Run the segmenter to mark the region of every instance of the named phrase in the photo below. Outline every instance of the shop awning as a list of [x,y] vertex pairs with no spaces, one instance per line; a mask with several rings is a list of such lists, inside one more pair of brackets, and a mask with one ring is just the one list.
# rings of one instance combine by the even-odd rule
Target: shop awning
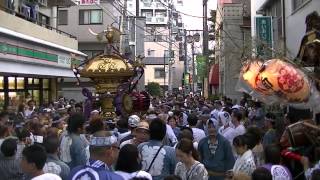
[[44,76],[64,77],[74,77],[74,74],[71,68],[64,68],[52,66],[47,66],[39,64],[35,64],[23,63],[15,61],[4,61],[0,60],[0,72],[2,73],[15,74],[35,75]]
[[55,48],[72,53],[85,57],[87,57],[87,55],[77,50],[76,50],[66,47],[60,45],[47,41],[37,38],[17,32],[1,27],[0,28],[0,33],[2,33],[19,38],[29,41],[35,42],[43,45]]
[[209,84],[215,87],[216,89],[219,85],[219,64],[215,64],[211,66],[209,76]]

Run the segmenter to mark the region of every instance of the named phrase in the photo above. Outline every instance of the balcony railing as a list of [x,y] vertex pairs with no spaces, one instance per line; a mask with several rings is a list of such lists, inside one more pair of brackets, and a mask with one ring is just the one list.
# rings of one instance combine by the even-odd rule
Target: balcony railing
[[61,34],[74,39],[76,39],[78,38],[66,32],[60,30],[51,26],[48,24],[43,23],[37,20],[33,19],[29,17],[26,17],[25,15],[8,8],[0,5],[0,10],[4,11],[10,14],[25,20],[33,23],[48,29],[56,32],[59,34]]
[[167,24],[168,20],[168,17],[157,17],[153,16],[151,17],[147,17],[146,22],[148,24]]

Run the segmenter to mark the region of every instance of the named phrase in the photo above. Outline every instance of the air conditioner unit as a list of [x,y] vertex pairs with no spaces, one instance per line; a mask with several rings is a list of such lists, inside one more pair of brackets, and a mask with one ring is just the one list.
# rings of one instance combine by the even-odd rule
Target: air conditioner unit
[[151,7],[151,3],[150,2],[146,2],[142,4],[144,4],[144,7]]
[[152,22],[152,17],[146,17],[146,22]]
[[179,28],[177,27],[173,27],[172,30],[173,35],[174,34],[178,34],[179,30]]
[[157,23],[161,23],[165,22],[165,18],[163,17],[158,17],[156,20]]

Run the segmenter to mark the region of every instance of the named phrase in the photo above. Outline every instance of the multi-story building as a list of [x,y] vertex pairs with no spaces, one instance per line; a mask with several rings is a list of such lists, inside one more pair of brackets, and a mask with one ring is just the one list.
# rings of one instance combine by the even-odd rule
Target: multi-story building
[[[179,46],[179,42],[175,38],[179,33],[179,26],[182,27],[181,18],[178,13],[175,12],[174,6],[171,6],[172,3],[167,0],[127,0],[127,7],[130,14],[141,16],[146,18],[145,41],[144,47],[145,47],[145,85],[146,85],[150,82],[155,82],[159,83],[163,87],[167,88],[169,79],[168,59],[164,57],[168,57],[169,43],[169,30],[168,26],[170,22],[173,23],[171,31],[172,31],[173,37],[171,41],[173,43],[172,47],[173,53],[172,52],[171,57],[173,63],[171,73],[173,89],[177,89],[182,86],[183,66],[183,61],[179,61],[182,54]],[[169,19],[170,15],[169,13],[172,13],[172,17],[171,20]],[[180,5],[183,1],[179,1]]]
[[118,8],[114,2],[115,1],[103,0],[98,1],[86,4],[81,4],[81,1],[78,2],[78,5],[69,7],[59,8],[58,11],[58,29],[67,32],[78,38],[78,42],[79,50],[87,54],[89,59],[94,56],[103,52],[105,48],[105,39],[102,39],[102,41],[98,41],[97,37],[90,32],[100,33],[104,30],[106,30],[108,25],[113,25],[120,29],[120,23],[121,13],[115,9]]
[[[167,0],[161,0],[163,1],[157,0],[127,0],[127,8],[129,13],[132,14],[137,15],[137,13],[141,16],[146,17],[146,24],[149,25],[158,25],[160,26],[167,25],[168,21],[168,12],[169,14],[168,4]],[[138,7],[138,12],[137,10]]]
[[[272,16],[272,33],[273,41],[272,48],[284,54],[289,58],[294,59],[297,55],[299,51],[301,41],[306,32],[306,17],[310,14],[314,12],[320,13],[320,1],[316,0],[278,0],[274,1],[268,0],[259,0],[256,2],[252,0],[252,12],[257,13],[257,16]],[[255,32],[256,28],[255,24],[253,22],[252,31]],[[255,36],[255,34],[252,35]]]
[[57,5],[73,5],[72,1],[65,0],[60,2],[43,0],[35,1],[19,0],[2,0],[0,3],[0,109],[7,108],[13,110],[21,103],[27,99],[33,98],[38,105],[46,103],[56,99],[58,94],[59,84],[58,79],[62,77],[74,77],[71,67],[72,63],[78,63],[85,59],[86,55],[78,50],[78,42],[76,37],[72,35],[57,29],[56,23]]
[[251,48],[246,47],[251,44],[250,9],[250,0],[242,1],[237,0],[233,0],[226,1],[220,0],[218,3],[216,17],[216,26],[215,24],[216,32],[215,60],[219,65],[219,94],[226,96],[230,98],[239,100],[241,98],[242,94],[236,90],[236,86],[241,66],[241,61],[247,54],[251,54]]

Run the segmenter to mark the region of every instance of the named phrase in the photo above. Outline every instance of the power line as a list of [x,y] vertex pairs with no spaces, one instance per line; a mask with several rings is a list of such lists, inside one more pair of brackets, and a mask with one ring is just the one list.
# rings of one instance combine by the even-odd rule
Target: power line
[[[135,26],[144,31],[144,32],[149,34],[153,36],[155,34],[153,34],[150,32],[149,32],[142,27],[137,25],[135,25]],[[113,8],[114,6],[118,12],[122,14],[122,11],[117,8],[117,7],[112,4]],[[179,49],[178,45],[174,43],[176,43],[177,42],[173,43],[174,46]],[[161,41],[164,42],[170,43],[169,42],[169,41],[163,39],[161,39],[165,41]],[[162,46],[162,47],[166,47],[164,46],[163,45],[156,42],[153,43],[156,43]],[[96,5],[98,6],[103,9],[105,8],[97,4]],[[120,2],[118,1],[121,8],[124,9],[124,7],[120,5]],[[155,31],[160,34],[163,32]],[[126,11],[130,13],[131,12],[126,9]],[[166,48],[168,48],[167,46]]]
[[[98,4],[96,4],[97,6],[104,10],[104,14],[105,13],[110,16],[112,16],[106,12],[110,12],[102,6]],[[111,17],[111,20],[112,18],[115,22],[116,23],[119,25],[121,24],[119,24],[117,19]],[[169,48],[159,43],[155,42],[153,42],[163,47],[167,48]],[[136,27],[138,27],[144,30],[144,29],[139,26],[136,25]],[[144,32],[146,32],[145,30]]]
[[[203,20],[204,16],[197,16],[189,14],[176,10],[175,11],[177,12],[184,15],[191,17],[198,18],[202,18]],[[172,10],[174,8],[170,7],[160,0],[159,1],[159,2],[168,8]]]
[[117,20],[113,14],[111,14],[113,13],[103,7],[96,3],[94,4],[104,10],[103,12],[108,15],[109,15],[112,20],[114,20],[114,23],[118,24],[119,25],[120,25],[118,21],[118,18]]
[[[114,16],[107,13],[108,12],[112,14],[110,11],[99,4],[95,3],[96,5],[97,6],[101,8],[104,12],[105,13],[110,16]],[[153,34],[145,30],[146,29],[140,26],[136,25],[134,25],[138,28],[142,30],[144,30],[142,31],[151,35],[153,35]],[[159,43],[160,42],[152,42],[155,43],[158,45],[160,45],[160,46],[165,48],[168,49],[169,47]],[[111,19],[113,19],[114,20],[116,24],[121,25],[119,24],[117,19],[111,17]],[[174,42],[173,44],[179,51],[179,48],[177,44],[175,44],[179,42]],[[118,12],[122,14],[121,10],[120,10],[112,4],[113,8],[114,6]],[[175,56],[174,57],[179,59],[180,57],[180,56],[175,54]],[[170,42],[167,41],[162,41],[168,43]],[[119,6],[122,8],[124,7]],[[125,11],[129,12],[128,10]],[[188,57],[190,57],[189,55]]]
[[[118,4],[123,10],[124,8],[124,6],[120,0],[115,1],[119,3]],[[166,29],[162,31],[157,31],[155,28],[155,32],[160,34],[165,31],[167,31],[167,29]],[[133,15],[134,17],[135,15],[128,10],[126,8],[126,12],[127,12]],[[116,8],[118,12],[119,11],[121,13],[122,13],[119,9],[112,4],[112,6]],[[146,32],[150,34],[151,35],[155,35],[145,30],[144,31]]]

